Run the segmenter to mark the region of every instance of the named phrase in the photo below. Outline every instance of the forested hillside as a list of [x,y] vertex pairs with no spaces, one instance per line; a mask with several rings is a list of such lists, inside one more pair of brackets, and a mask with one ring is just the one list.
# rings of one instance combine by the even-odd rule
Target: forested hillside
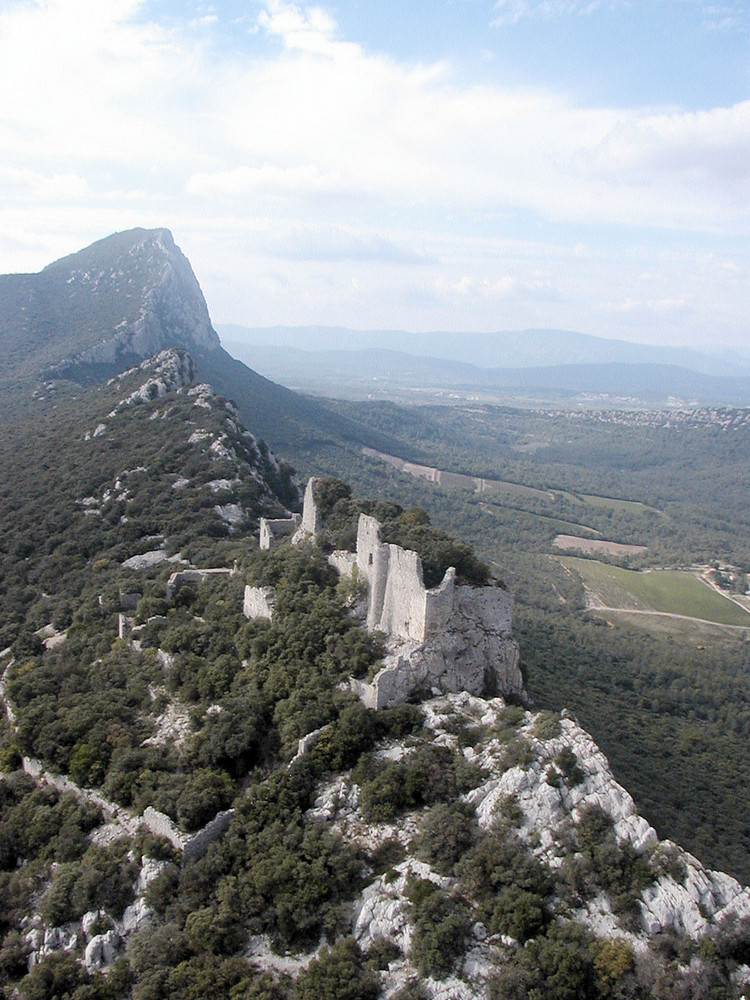
[[399,435],[399,458],[498,482],[483,489],[449,487],[401,472],[387,463],[351,450],[331,449],[293,454],[300,469],[325,470],[348,477],[358,491],[427,509],[434,523],[471,542],[515,596],[517,629],[528,691],[538,708],[571,709],[605,749],[617,774],[662,835],[673,837],[709,862],[750,880],[750,799],[741,776],[750,770],[750,656],[747,632],[672,618],[588,611],[582,580],[563,565],[553,541],[560,533],[642,546],[646,550],[623,558],[599,554],[597,560],[640,568],[704,565],[730,589],[743,588],[750,565],[750,526],[744,488],[750,431],[745,410],[699,411],[692,414],[572,414],[472,406],[402,408],[390,403],[335,403],[336,408],[386,434]]

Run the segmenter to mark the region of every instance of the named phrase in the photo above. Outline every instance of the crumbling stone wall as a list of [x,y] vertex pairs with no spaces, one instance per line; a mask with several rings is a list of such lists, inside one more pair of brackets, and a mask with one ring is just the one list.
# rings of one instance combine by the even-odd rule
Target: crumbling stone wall
[[281,518],[271,519],[260,517],[259,546],[261,550],[270,550],[273,544],[281,538],[294,534],[300,526],[302,516],[296,513],[287,518]]
[[179,589],[183,586],[191,586],[196,587],[200,585],[204,580],[212,575],[233,575],[234,570],[227,568],[212,568],[210,569],[192,569],[179,571],[172,574],[168,581],[166,589],[166,597],[168,601],[172,600]]
[[359,520],[357,542],[357,567],[359,575],[367,581],[369,589],[367,623],[369,629],[379,629],[392,638],[410,639],[420,642],[444,629],[450,617],[454,599],[455,571],[452,567],[447,570],[440,586],[428,591],[424,586],[421,560],[417,553],[381,541],[381,526],[375,518],[362,514]]
[[205,855],[210,845],[223,836],[229,826],[234,815],[234,810],[230,809],[218,813],[215,817],[185,843],[183,854],[184,863],[188,864],[198,860]]
[[314,490],[317,479],[312,476],[308,481],[304,495],[302,520],[301,527],[302,531],[309,535],[315,536],[322,530],[323,526],[322,516],[314,498]]
[[[526,697],[519,665],[519,648],[511,633],[513,601],[504,588],[457,585],[454,567],[449,568],[439,586],[429,590],[424,587],[421,560],[417,553],[382,541],[379,521],[366,515],[359,515],[356,560],[357,575],[368,583],[366,627],[385,633],[389,651],[372,683],[352,679],[351,686],[367,706],[377,709],[408,700],[419,694],[467,692],[472,694]],[[346,567],[348,562],[339,555],[337,562]]]
[[205,854],[209,846],[223,835],[228,827],[234,814],[233,809],[220,812],[200,830],[193,834],[186,834],[179,830],[169,817],[149,806],[144,811],[142,819],[143,825],[153,834],[167,839],[174,848],[182,852],[184,864],[188,864],[197,860]]
[[[450,567],[437,587],[428,590],[424,585],[421,559],[417,553],[382,541],[380,522],[363,513],[359,516],[356,554],[337,550],[327,558],[343,577],[355,577],[366,585],[365,614],[367,629],[384,633],[388,652],[383,665],[371,682],[351,679],[351,687],[368,707],[379,709],[424,694],[467,692],[471,694],[526,697],[519,665],[519,648],[511,633],[513,598],[502,588],[457,585],[455,568]],[[315,479],[311,478],[306,486],[302,520],[292,539],[293,544],[315,537],[325,527],[314,497]],[[245,593],[244,612],[249,617],[272,617],[274,588],[247,587]]]

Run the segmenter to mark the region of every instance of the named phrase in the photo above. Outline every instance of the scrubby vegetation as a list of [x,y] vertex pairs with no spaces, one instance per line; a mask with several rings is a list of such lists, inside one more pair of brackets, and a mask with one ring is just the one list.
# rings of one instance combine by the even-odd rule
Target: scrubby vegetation
[[[638,894],[662,875],[684,878],[684,865],[667,851],[641,856],[616,840],[610,816],[588,807],[568,833],[566,862],[554,871],[533,854],[540,842],[524,834],[524,815],[514,796],[502,796],[482,828],[463,795],[486,779],[471,753],[493,739],[501,744],[498,767],[529,766],[542,743],[561,735],[555,679],[590,686],[583,706],[605,720],[603,692],[624,708],[624,721],[611,716],[603,742],[617,740],[638,711],[672,725],[666,756],[690,735],[723,725],[738,743],[744,731],[741,671],[733,681],[738,697],[734,711],[720,705],[707,674],[697,688],[707,699],[699,711],[687,677],[700,676],[711,651],[694,649],[679,670],[661,642],[613,632],[580,619],[580,587],[540,556],[528,572],[510,558],[497,562],[518,587],[521,630],[531,689],[548,708],[530,728],[523,708],[511,705],[481,723],[456,717],[436,744],[418,706],[405,705],[375,714],[356,701],[342,682],[375,669],[383,649],[355,623],[323,553],[283,545],[261,554],[248,541],[257,516],[281,507],[248,470],[254,461],[282,500],[294,499],[288,471],[275,466],[264,444],[249,440],[241,461],[209,457],[184,443],[192,405],[177,397],[134,409],[128,420],[86,443],[76,430],[76,447],[93,446],[72,472],[56,470],[49,450],[57,448],[60,465],[75,458],[69,444],[74,413],[62,406],[35,443],[14,429],[9,440],[25,443],[49,494],[43,501],[24,480],[19,495],[31,502],[16,531],[0,536],[5,598],[0,623],[7,649],[0,662],[18,728],[0,728],[0,897],[0,985],[8,997],[108,1000],[225,996],[237,1000],[307,1000],[311,997],[376,999],[389,963],[407,959],[422,979],[464,974],[472,946],[490,936],[491,996],[536,1000],[542,997],[680,997],[717,1000],[738,995],[730,976],[748,957],[749,923],[738,921],[710,931],[698,944],[666,935],[661,949],[640,957],[622,940],[598,939],[569,918],[582,903],[604,893],[623,927],[639,928]],[[363,506],[383,522],[385,539],[420,551],[429,587],[453,564],[466,582],[486,582],[488,570],[466,545],[452,542],[436,525],[471,523],[487,558],[544,549],[532,530],[498,543],[482,500],[446,501],[417,486],[398,503],[381,500]],[[186,830],[197,830],[221,808],[235,807],[226,834],[192,865],[154,837],[123,838],[107,846],[90,842],[98,811],[14,771],[23,752],[134,811],[154,804]],[[107,976],[83,969],[80,952],[51,954],[29,971],[25,917],[33,912],[49,928],[100,909],[96,930],[110,928],[133,899],[143,856],[164,862],[144,895],[155,922],[135,934]],[[354,900],[378,875],[386,886],[399,878],[408,855],[429,866],[430,877],[406,878],[411,944],[406,955],[381,938],[365,954],[351,938]],[[234,567],[236,572],[166,595],[171,563],[133,571],[122,565],[127,557],[161,546],[200,565]],[[351,547],[359,509],[346,485],[332,478],[317,484],[327,526],[326,547]],[[379,830],[370,842],[343,835],[343,828],[320,818],[318,795],[335,783],[358,800],[358,818]],[[310,962],[287,973],[254,966],[246,951],[267,940],[278,953],[319,950]],[[240,612],[245,582],[276,587],[273,620],[247,621]],[[574,751],[565,749],[547,757],[547,782],[571,789],[583,779]],[[241,481],[236,495],[250,515],[233,533],[214,510],[235,474]],[[139,595],[133,615],[138,631],[122,640],[116,636],[121,594]],[[79,405],[89,428],[101,417],[101,398],[85,395]],[[599,517],[653,518],[656,514],[599,507]],[[399,990],[400,1000],[420,999],[423,985],[416,979]],[[8,518],[15,500],[4,479],[0,501]],[[299,737],[315,732],[316,738],[296,760]],[[9,475],[19,477],[17,460],[9,455]],[[217,412],[215,430],[225,434],[224,415]],[[661,762],[640,761],[646,774]]]

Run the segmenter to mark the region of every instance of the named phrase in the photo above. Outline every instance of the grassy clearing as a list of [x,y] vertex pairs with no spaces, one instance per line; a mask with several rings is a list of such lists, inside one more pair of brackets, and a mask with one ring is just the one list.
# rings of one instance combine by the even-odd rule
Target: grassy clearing
[[558,517],[525,510],[515,506],[503,504],[501,500],[488,499],[480,505],[489,514],[502,519],[504,511],[511,510],[516,515],[534,520],[539,520],[548,522],[560,532],[569,533],[580,533],[585,532],[589,533],[586,537],[596,538],[601,534],[595,529],[583,524],[563,520]]
[[750,614],[729,599],[713,590],[692,573],[672,570],[658,570],[639,572],[608,565],[592,560],[573,557],[560,557],[563,564],[577,572],[586,584],[608,607],[633,610],[662,612],[687,616],[718,624],[750,626]]
[[609,508],[617,512],[624,512],[636,514],[640,514],[647,512],[662,514],[658,509],[647,505],[641,502],[595,495],[580,494],[580,499],[585,503],[595,507]]
[[501,492],[524,497],[539,499],[550,502],[553,498],[549,492],[520,484],[506,481],[487,479],[481,479],[481,488],[479,492],[485,493],[492,492]]

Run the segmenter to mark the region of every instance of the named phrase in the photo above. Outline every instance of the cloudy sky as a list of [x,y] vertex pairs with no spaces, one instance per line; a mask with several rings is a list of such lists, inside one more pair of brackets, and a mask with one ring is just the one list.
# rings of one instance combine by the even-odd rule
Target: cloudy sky
[[103,236],[132,226],[167,226],[192,262],[215,322],[253,326],[315,324],[414,330],[484,330],[554,327],[647,342],[750,345],[750,0],[421,0],[344,0],[316,3],[258,0],[0,0],[0,272],[32,271]]

